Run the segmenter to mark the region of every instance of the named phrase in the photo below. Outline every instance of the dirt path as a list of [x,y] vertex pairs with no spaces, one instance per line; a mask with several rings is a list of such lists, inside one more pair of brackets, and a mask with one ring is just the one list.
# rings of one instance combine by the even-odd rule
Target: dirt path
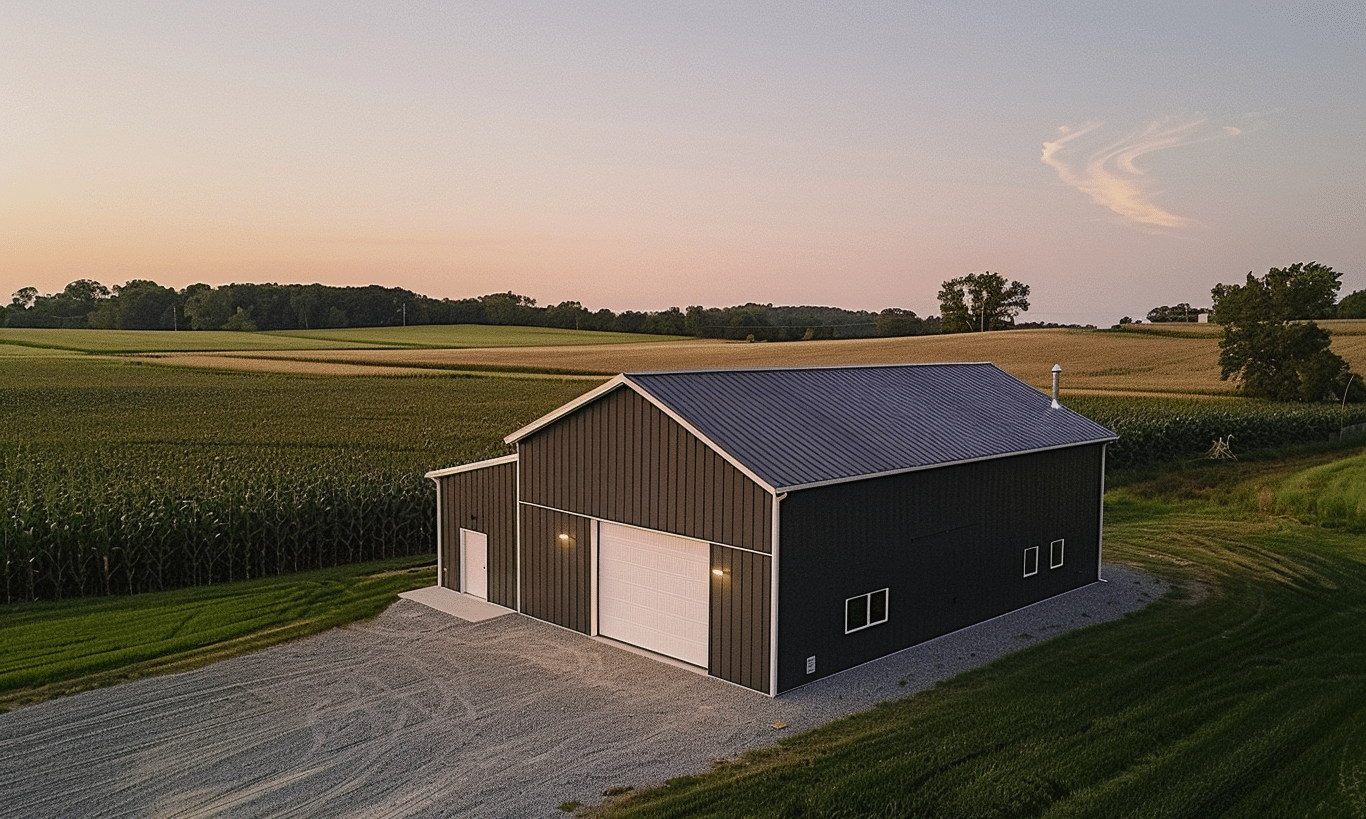
[[610,786],[640,786],[707,769],[710,760],[776,741],[772,722],[787,722],[789,734],[918,690],[1035,641],[1134,611],[1164,593],[1166,586],[1153,578],[1106,567],[1111,583],[1097,584],[772,699],[686,670],[674,668],[517,614],[470,623],[404,599],[375,620],[180,675],[142,680],[0,714],[0,817],[71,817],[562,817],[562,802],[596,803]]

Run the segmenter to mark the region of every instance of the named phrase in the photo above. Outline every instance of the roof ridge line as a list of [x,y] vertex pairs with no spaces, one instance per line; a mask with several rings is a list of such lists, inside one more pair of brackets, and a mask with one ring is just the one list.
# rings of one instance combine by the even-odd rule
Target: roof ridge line
[[962,361],[960,362],[912,362],[865,364],[807,365],[774,366],[770,367],[708,368],[677,370],[639,371],[627,371],[620,374],[630,377],[635,376],[742,373],[751,372],[774,372],[828,370],[850,370],[893,369],[919,367],[980,366],[1000,367],[991,361]]

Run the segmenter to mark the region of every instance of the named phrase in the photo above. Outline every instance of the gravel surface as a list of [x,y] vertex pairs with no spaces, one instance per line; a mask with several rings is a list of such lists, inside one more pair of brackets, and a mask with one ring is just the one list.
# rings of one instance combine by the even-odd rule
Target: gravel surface
[[664,664],[520,615],[470,623],[403,599],[376,619],[183,674],[137,681],[23,708],[0,716],[0,817],[48,817],[563,817],[562,802],[597,803],[609,786],[647,786],[674,776],[707,770],[711,760],[775,742],[780,737],[912,693],[1030,644],[1142,608],[1168,591],[1163,581],[1119,567],[1106,566],[1107,583],[1095,584],[773,698]]

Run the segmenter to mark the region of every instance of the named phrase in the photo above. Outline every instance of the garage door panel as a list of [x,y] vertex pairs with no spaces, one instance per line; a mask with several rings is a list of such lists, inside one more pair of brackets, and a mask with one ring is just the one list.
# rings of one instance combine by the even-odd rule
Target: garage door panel
[[710,547],[705,543],[655,532],[603,523],[599,538],[599,630],[600,634],[703,667],[707,665],[708,651]]

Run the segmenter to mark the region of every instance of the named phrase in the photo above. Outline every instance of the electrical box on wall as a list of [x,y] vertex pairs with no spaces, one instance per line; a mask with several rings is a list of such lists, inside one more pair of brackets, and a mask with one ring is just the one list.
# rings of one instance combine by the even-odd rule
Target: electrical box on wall
[[814,674],[816,670],[816,656],[811,656],[806,659],[806,674]]

